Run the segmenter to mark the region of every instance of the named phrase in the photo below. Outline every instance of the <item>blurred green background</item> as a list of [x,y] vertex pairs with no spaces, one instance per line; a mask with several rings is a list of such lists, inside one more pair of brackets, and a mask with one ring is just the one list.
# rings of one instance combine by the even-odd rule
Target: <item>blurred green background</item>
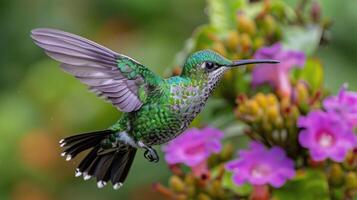
[[[40,49],[33,44],[29,36],[30,29],[40,27],[49,27],[61,29],[87,37],[116,51],[130,56],[150,67],[154,72],[164,75],[173,67],[176,53],[183,48],[185,40],[191,35],[196,26],[208,22],[205,13],[205,0],[44,0],[0,0],[0,7],[0,176],[0,199],[28,200],[73,199],[79,200],[106,199],[161,199],[158,195],[152,191],[151,184],[160,181],[165,183],[169,172],[163,159],[157,164],[148,163],[139,152],[125,186],[120,191],[115,191],[110,187],[98,190],[94,180],[86,181],[74,177],[74,170],[79,158],[69,163],[59,156],[58,138],[76,133],[104,129],[116,121],[120,114],[114,107],[98,98],[72,77],[62,72],[57,66],[58,64],[45,55]],[[335,92],[343,82],[349,82],[351,89],[357,90],[356,69],[354,64],[357,60],[357,11],[357,0],[343,0],[341,1],[321,1],[323,15],[333,20],[333,26],[330,33],[330,44],[322,47],[318,53],[325,67],[325,86]],[[288,2],[294,4],[294,0]]]

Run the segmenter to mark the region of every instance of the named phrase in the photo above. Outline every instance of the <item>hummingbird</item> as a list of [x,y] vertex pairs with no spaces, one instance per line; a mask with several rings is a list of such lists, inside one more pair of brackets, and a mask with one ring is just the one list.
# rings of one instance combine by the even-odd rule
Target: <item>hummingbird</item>
[[135,60],[125,55],[117,53],[88,39],[66,32],[54,29],[40,28],[31,31],[31,36],[35,44],[42,48],[48,56],[61,63],[60,68],[70,74],[89,87],[90,90],[111,103],[123,114],[117,122],[105,130],[89,132],[67,137],[59,141],[60,146],[64,149],[61,155],[69,161],[85,150],[89,150],[74,172],[76,177],[83,176],[84,180],[96,178],[98,187],[102,188],[110,181],[114,189],[120,189],[126,179],[138,149],[143,149],[145,158],[151,162],[159,162],[159,157],[153,146],[166,143],[181,134],[203,108],[222,76],[226,71],[242,65],[261,63],[275,64],[280,61],[265,59],[253,59],[232,61],[211,50],[203,50],[195,52],[188,56],[183,66],[181,74],[164,79],[151,71],[147,67]]

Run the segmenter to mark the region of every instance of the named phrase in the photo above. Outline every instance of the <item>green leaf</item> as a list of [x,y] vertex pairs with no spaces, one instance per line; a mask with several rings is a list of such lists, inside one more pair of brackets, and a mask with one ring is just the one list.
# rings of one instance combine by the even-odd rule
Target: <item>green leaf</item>
[[305,27],[297,26],[287,26],[283,28],[283,45],[289,49],[297,50],[299,51],[303,51],[307,56],[312,55],[315,53],[319,45],[322,33],[322,30],[320,26],[316,25],[309,25]]
[[286,183],[282,188],[276,189],[273,190],[273,196],[275,200],[318,200],[329,200],[328,184],[327,183],[326,177],[322,171],[318,170],[306,170],[301,174],[297,175],[295,179]]
[[236,28],[236,13],[238,9],[243,7],[247,4],[247,0],[208,0],[208,12],[210,23],[214,28],[220,31],[220,33],[223,33]]
[[300,80],[305,80],[309,85],[313,91],[320,89],[323,83],[323,68],[319,60],[311,58],[307,60],[305,65],[304,68],[300,69],[294,69],[292,73],[292,76],[295,81]]

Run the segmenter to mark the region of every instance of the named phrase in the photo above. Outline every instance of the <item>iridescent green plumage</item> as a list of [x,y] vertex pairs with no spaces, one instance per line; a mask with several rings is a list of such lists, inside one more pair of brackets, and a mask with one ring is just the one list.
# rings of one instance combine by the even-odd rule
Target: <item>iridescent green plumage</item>
[[76,169],[76,176],[83,175],[85,180],[93,176],[97,178],[98,187],[103,187],[110,180],[115,189],[120,188],[128,173],[138,147],[146,150],[144,156],[150,161],[159,161],[156,152],[151,146],[165,143],[171,140],[183,132],[202,109],[216,85],[225,71],[235,66],[259,62],[272,63],[277,61],[263,60],[253,60],[233,62],[212,51],[207,50],[196,52],[188,57],[183,67],[182,75],[163,79],[138,62],[124,55],[116,53],[87,39],[65,32],[51,29],[37,29],[32,31],[31,36],[37,45],[44,49],[47,55],[60,62],[63,70],[73,75],[92,90],[109,101],[120,110],[124,112],[123,116],[112,126],[107,130],[71,136],[60,141],[61,146],[66,148],[62,154],[68,161],[87,148],[91,150]]

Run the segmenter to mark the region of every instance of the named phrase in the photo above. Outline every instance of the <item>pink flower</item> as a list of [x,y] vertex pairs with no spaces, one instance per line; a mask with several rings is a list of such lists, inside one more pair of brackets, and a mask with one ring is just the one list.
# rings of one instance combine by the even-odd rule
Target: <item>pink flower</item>
[[357,125],[357,92],[347,91],[347,85],[343,85],[345,86],[342,86],[337,96],[331,96],[327,98],[323,101],[324,108],[329,112],[335,112],[337,113],[344,119],[353,127]]
[[182,135],[168,143],[167,145],[162,148],[165,153],[165,158],[168,164],[175,164],[182,163],[192,168],[195,175],[199,176],[206,173],[208,171],[206,163],[207,158],[212,154],[220,152],[222,147],[220,140],[223,138],[223,133],[219,130],[211,127],[207,127],[200,130],[195,128],[190,129],[184,132]]
[[298,121],[298,127],[303,128],[299,135],[299,143],[304,147],[309,149],[312,159],[316,161],[321,161],[330,158],[335,161],[339,162],[343,161],[348,151],[354,148],[357,143],[357,139],[352,130],[350,126],[338,115],[336,113],[319,111],[314,111],[305,116],[300,117]]
[[265,47],[260,49],[255,52],[254,58],[259,59],[272,59],[281,61],[279,64],[257,64],[252,73],[252,82],[253,86],[260,85],[264,83],[268,83],[276,89],[283,95],[290,96],[291,91],[291,87],[289,78],[289,74],[290,70],[294,67],[303,67],[305,63],[306,58],[303,52],[295,51],[283,50],[281,43],[276,43],[269,47]]
[[291,159],[287,157],[285,152],[282,148],[275,146],[268,150],[263,144],[256,142],[251,142],[249,150],[241,150],[239,153],[239,159],[231,161],[226,164],[226,168],[234,173],[233,178],[234,183],[240,185],[244,183],[244,182],[248,182],[254,185],[261,185],[270,184],[275,187],[281,187],[287,180],[292,178],[295,176],[294,163]]

